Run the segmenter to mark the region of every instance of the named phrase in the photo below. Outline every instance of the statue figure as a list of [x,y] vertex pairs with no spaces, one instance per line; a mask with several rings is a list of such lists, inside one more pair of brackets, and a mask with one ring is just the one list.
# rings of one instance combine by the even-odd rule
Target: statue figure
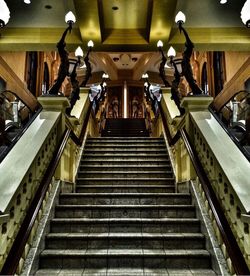
[[139,102],[137,97],[135,95],[132,100],[132,118],[138,118],[139,112]]
[[67,75],[68,75],[69,65],[68,53],[66,49],[64,48],[66,47],[65,38],[67,34],[68,31],[72,29],[72,26],[69,26],[64,32],[60,40],[57,44],[57,46],[61,62],[59,67],[58,76],[53,85],[48,91],[48,94],[53,95],[58,95],[59,91],[64,80]]
[[113,118],[118,118],[119,116],[119,102],[117,96],[115,96],[112,101],[111,106],[112,104],[112,112]]
[[196,81],[193,76],[192,68],[190,63],[190,59],[192,55],[193,51],[194,45],[190,39],[186,31],[182,26],[182,24],[180,24],[179,27],[180,31],[182,31],[183,32],[186,39],[184,52],[183,53],[183,58],[181,63],[182,69],[182,74],[186,79],[192,91],[193,95],[198,95],[203,94],[203,92],[197,84]]

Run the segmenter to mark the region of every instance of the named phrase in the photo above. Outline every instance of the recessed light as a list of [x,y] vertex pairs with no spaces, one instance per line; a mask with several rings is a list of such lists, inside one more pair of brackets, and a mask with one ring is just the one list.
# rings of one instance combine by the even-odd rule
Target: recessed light
[[115,10],[113,11],[120,9],[116,6],[114,6],[113,5],[112,10]]
[[220,0],[220,3],[223,4],[227,3],[227,0]]
[[25,5],[26,4],[30,4],[32,2],[29,0],[24,0]]
[[52,6],[50,5],[45,5],[45,8],[48,9],[52,9]]

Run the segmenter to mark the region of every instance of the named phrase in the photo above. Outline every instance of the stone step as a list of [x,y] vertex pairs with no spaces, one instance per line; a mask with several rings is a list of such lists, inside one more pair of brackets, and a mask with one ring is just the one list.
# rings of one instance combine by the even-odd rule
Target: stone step
[[124,161],[128,162],[132,161],[136,161],[139,163],[138,164],[142,161],[152,162],[169,161],[169,156],[164,154],[152,155],[147,155],[137,154],[139,155],[133,154],[128,155],[122,154],[84,154],[81,159],[81,165],[82,163],[82,162],[97,161],[105,162],[114,161],[118,162],[119,161]]
[[143,146],[125,145],[118,145],[114,144],[112,145],[107,146],[102,145],[98,145],[88,146],[90,145],[85,146],[84,151],[85,152],[98,151],[102,152],[105,151],[110,152],[108,151],[113,151],[132,152],[134,151],[139,152],[150,152],[155,151],[166,152],[166,146],[164,145],[161,146],[157,145],[147,145]]
[[68,275],[73,276],[169,276],[173,275],[180,276],[215,276],[217,275],[213,270],[209,269],[194,269],[196,268],[188,269],[178,269],[174,268],[174,269],[168,268],[170,269],[164,268],[151,268],[143,267],[139,269],[137,268],[107,268],[109,267],[101,269],[99,268],[89,268],[71,269],[70,271],[67,269],[40,269],[36,272],[35,276],[64,276]]
[[84,184],[91,185],[97,185],[95,184],[102,185],[100,184],[108,185],[106,184],[115,185],[127,185],[125,184],[134,185],[146,185],[144,184],[150,185],[148,184],[157,185],[159,184],[164,185],[174,185],[175,183],[175,179],[173,178],[124,178],[77,178],[76,183],[76,187],[79,188],[79,185],[86,185]]
[[90,142],[104,142],[111,143],[115,141],[117,143],[122,142],[131,143],[136,142],[134,143],[153,142],[164,142],[164,138],[159,137],[161,138],[143,137],[107,137],[90,137],[87,139],[87,143]]
[[107,249],[111,248],[116,249],[140,249],[138,248],[147,249],[204,249],[205,244],[205,240],[203,235],[199,233],[168,233],[170,234],[153,233],[149,234],[145,233],[105,233],[101,234],[91,233],[51,233],[46,236],[45,247],[47,249],[81,249],[85,248],[92,249]]
[[112,171],[123,171],[125,170],[129,172],[133,172],[150,171],[165,171],[172,172],[172,168],[170,164],[168,165],[157,165],[153,164],[139,165],[136,163],[137,164],[128,165],[124,163],[123,165],[118,164],[114,163],[115,164],[108,165],[104,162],[101,164],[96,164],[88,165],[88,163],[79,166],[78,172],[88,171],[105,171],[103,172]]
[[200,221],[196,218],[131,218],[93,218],[95,219],[87,218],[55,218],[51,220],[51,232],[56,233],[119,233],[139,233],[137,232],[146,233],[189,233],[196,233],[200,231]]
[[90,157],[100,157],[103,159],[105,159],[107,157],[116,157],[135,158],[144,158],[147,160],[151,158],[164,158],[168,159],[169,157],[169,155],[165,152],[167,151],[154,151],[150,152],[140,151],[142,152],[136,151],[138,152],[130,151],[132,152],[126,151],[115,151],[112,150],[108,151],[89,151],[88,153],[86,150],[82,156],[82,160],[83,159]]
[[117,170],[111,171],[96,171],[92,170],[94,171],[78,171],[77,176],[77,181],[78,179],[91,178],[109,178],[114,179],[112,178],[133,179],[137,179],[146,178],[150,179],[152,178],[156,179],[157,177],[160,178],[173,178],[173,174],[170,170],[170,172],[166,171],[143,171],[139,172],[135,171],[125,171],[127,170],[119,171],[115,171]]
[[120,205],[122,204],[117,205],[57,205],[55,208],[55,217],[58,218],[194,218],[196,214],[194,206],[190,205],[126,205]]
[[131,204],[142,205],[146,204],[157,205],[157,204],[161,205],[165,204],[169,205],[173,204],[174,205],[186,205],[191,204],[191,198],[190,194],[174,193],[160,193],[162,194],[154,193],[133,193],[128,193],[65,193],[60,195],[60,204],[66,205],[73,204],[71,205],[104,204]]
[[160,148],[164,147],[166,150],[166,145],[164,141],[152,142],[149,141],[147,142],[129,141],[113,141],[115,142],[109,141],[89,141],[87,140],[85,144],[86,149],[87,148],[100,147],[104,148],[115,147],[123,147],[128,148],[132,147],[141,148],[146,148],[151,147]]
[[109,158],[105,157],[105,159],[96,157],[92,157],[94,158],[88,158],[83,159],[83,157],[80,162],[80,166],[90,165],[88,166],[94,165],[98,166],[102,165],[111,166],[117,165],[118,166],[131,166],[131,165],[140,167],[141,166],[146,166],[144,165],[150,166],[165,165],[169,166],[171,161],[167,158],[166,158],[159,160],[157,157],[154,161],[154,159],[146,160],[142,158],[125,158],[121,159],[110,157]]
[[81,193],[171,193],[175,192],[175,186],[173,185],[128,185],[130,184],[124,185],[108,185],[102,184],[104,185],[80,185],[76,186],[76,192]]
[[140,268],[144,267],[151,268],[181,268],[198,268],[202,269],[204,268],[208,269],[210,266],[210,256],[208,251],[200,249],[194,250],[167,250],[161,249],[155,250],[141,249],[131,250],[109,249],[97,250],[99,249],[87,249],[79,250],[75,249],[63,250],[57,250],[47,249],[42,252],[40,256],[40,268],[82,268],[82,267],[89,268],[122,268],[120,267]]

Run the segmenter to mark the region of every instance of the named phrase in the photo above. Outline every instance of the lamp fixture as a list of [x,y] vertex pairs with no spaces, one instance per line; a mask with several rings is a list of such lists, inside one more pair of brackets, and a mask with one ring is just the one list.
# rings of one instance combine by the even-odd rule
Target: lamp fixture
[[69,26],[69,30],[73,29],[72,28],[72,25],[76,22],[76,18],[72,11],[69,11],[65,16],[65,21]]
[[53,95],[58,95],[60,89],[63,82],[65,78],[69,73],[70,66],[70,62],[68,57],[68,53],[66,49],[65,50],[66,45],[65,40],[68,31],[71,32],[72,26],[76,21],[74,14],[70,11],[65,16],[65,21],[68,25],[68,26],[65,31],[64,31],[60,40],[57,44],[57,46],[61,62],[59,68],[58,73],[58,77],[52,87],[48,90],[48,94]]
[[242,8],[241,13],[241,17],[242,21],[247,28],[250,28],[250,0],[246,0],[246,1]]
[[83,57],[84,54],[82,49],[79,45],[75,51],[75,55],[78,59],[79,58]]
[[164,47],[163,46],[163,43],[160,39],[157,43],[157,47],[160,48]]
[[157,43],[157,46],[162,56],[162,60],[160,64],[159,73],[160,71],[160,76],[162,80],[164,83],[165,87],[170,87],[170,85],[165,76],[165,67],[167,60],[167,58],[166,58],[162,48],[163,48],[163,43],[160,39]]
[[194,44],[193,43],[189,37],[188,32],[184,29],[183,25],[186,21],[186,17],[184,13],[180,11],[179,11],[175,17],[175,21],[178,25],[181,34],[182,31],[186,39],[185,44],[185,49],[183,52],[183,57],[181,61],[181,67],[182,69],[181,74],[184,76],[188,83],[194,95],[198,95],[203,94],[203,92],[199,86],[197,85],[196,81],[193,76],[192,68],[190,64],[190,59],[193,53]]
[[86,73],[85,77],[80,86],[83,87],[85,87],[90,77],[92,76],[91,71],[91,66],[89,60],[89,55],[92,50],[93,46],[94,48],[94,43],[91,39],[89,42],[88,40],[87,47],[88,45],[88,50],[86,55],[84,59],[84,60],[86,67]]
[[176,52],[174,48],[171,46],[168,51],[167,54],[168,57],[175,57],[176,56]]
[[0,0],[0,28],[2,28],[9,22],[10,16],[10,12],[8,7],[4,0]]
[[109,77],[109,75],[105,73],[103,73],[102,78],[104,79],[108,79]]
[[180,25],[185,23],[186,22],[186,18],[185,14],[181,11],[179,11],[176,16],[175,18],[175,22]]
[[87,45],[89,48],[93,48],[94,46],[94,44],[92,40],[88,41],[88,44]]

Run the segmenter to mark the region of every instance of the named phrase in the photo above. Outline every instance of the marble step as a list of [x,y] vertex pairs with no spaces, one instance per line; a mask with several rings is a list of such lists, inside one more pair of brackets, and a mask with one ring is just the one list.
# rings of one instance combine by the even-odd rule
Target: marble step
[[87,140],[85,144],[85,147],[88,148],[100,147],[105,148],[115,147],[119,148],[120,147],[129,148],[133,147],[140,148],[147,148],[151,147],[156,148],[163,148],[163,146],[166,150],[166,145],[164,141],[152,141],[154,142],[148,141],[143,142],[137,141],[89,141]]
[[60,204],[67,205],[76,205],[99,204],[129,204],[142,205],[146,204],[157,205],[157,204],[161,205],[165,204],[169,205],[173,204],[174,205],[178,205],[191,204],[191,198],[190,194],[178,193],[160,193],[162,194],[156,193],[134,193],[130,192],[126,193],[109,193],[65,193],[60,195]]
[[119,233],[139,233],[137,232],[146,233],[196,233],[200,231],[200,223],[199,219],[195,218],[130,218],[93,218],[95,219],[87,218],[55,218],[51,220],[51,232],[56,233]]
[[80,165],[77,172],[103,171],[105,172],[110,171],[125,171],[129,172],[154,171],[164,171],[172,172],[172,168],[170,164],[165,165],[157,164],[147,164],[139,165],[138,163],[134,164],[116,164],[116,163],[108,165],[104,162],[100,163],[102,164],[89,164],[87,163],[83,165]]
[[84,151],[85,152],[90,152],[95,151],[102,152],[106,151],[108,152],[112,151],[131,152],[166,152],[166,146],[164,145],[161,146],[157,145],[134,146],[135,145],[120,145],[112,144],[114,145],[106,146],[101,145],[89,146],[85,146]]
[[113,185],[128,185],[126,184],[133,185],[150,185],[148,184],[157,185],[174,185],[176,179],[172,178],[123,178],[95,178],[91,177],[93,178],[77,178],[76,181],[76,188],[78,189],[80,184],[81,185],[102,185],[100,184],[108,185],[106,184]]
[[106,137],[90,137],[87,139],[87,143],[90,142],[103,142],[110,143],[114,142],[118,143],[120,142],[133,143],[142,143],[146,142],[147,143],[160,142],[164,142],[164,139],[160,137],[161,138],[143,137]]
[[196,268],[188,269],[178,269],[174,268],[174,269],[168,268],[170,269],[164,268],[149,268],[145,267],[139,268],[127,268],[129,267],[123,268],[105,268],[91,268],[69,269],[71,270],[65,269],[40,269],[36,272],[35,276],[69,276],[67,275],[74,276],[174,276],[172,275],[179,276],[218,276],[213,270],[209,269],[194,269]]
[[89,158],[81,159],[80,164],[80,166],[84,166],[86,165],[93,166],[91,165],[100,166],[116,166],[114,165],[121,166],[136,166],[140,167],[147,166],[160,166],[165,165],[169,166],[170,162],[169,158],[165,158],[160,160],[158,158],[145,160],[146,159],[140,158],[125,158],[118,160],[120,159],[111,157],[107,158],[106,156],[104,160],[104,158],[92,157],[94,158]]
[[82,156],[82,159],[93,157],[100,157],[103,159],[107,157],[114,157],[133,158],[144,158],[147,160],[151,158],[158,158],[161,160],[162,158],[169,159],[169,156],[166,151],[154,151],[150,152],[140,151],[142,152],[136,151],[138,152],[132,151],[112,151],[114,150],[106,151],[95,151],[97,152],[90,150],[92,151],[85,151]]
[[123,267],[138,268],[144,267],[151,268],[194,268],[207,269],[211,266],[210,259],[210,254],[205,250],[200,249],[186,250],[169,250],[133,249],[124,250],[116,249],[105,249],[101,250],[97,249],[87,249],[79,250],[75,249],[63,250],[59,250],[45,249],[40,256],[40,267],[43,268],[84,268],[82,267],[89,268],[119,268]]
[[139,171],[126,171],[126,169],[123,169],[123,171],[119,171],[115,170],[111,171],[93,171],[95,170],[89,171],[78,171],[76,180],[87,178],[125,178],[125,179],[129,178],[134,179],[149,178],[147,179],[156,178],[171,178],[173,177],[173,173],[174,172],[165,170],[151,171],[146,171],[146,170],[138,172]]
[[124,185],[108,185],[102,184],[104,185],[80,185],[76,186],[76,192],[79,193],[139,193],[174,193],[175,191],[175,187],[172,183],[172,185],[128,185],[130,184]]
[[58,218],[194,218],[196,214],[194,206],[190,205],[134,205],[132,203],[128,205],[71,205],[57,205],[55,208],[55,217]]
[[51,233],[46,236],[45,247],[47,249],[82,249],[86,248],[90,249],[106,249],[110,248],[117,249],[140,249],[138,248],[147,249],[204,249],[205,244],[205,240],[203,235],[199,233],[169,233],[164,234],[158,233],[105,233],[101,234],[91,233]]

